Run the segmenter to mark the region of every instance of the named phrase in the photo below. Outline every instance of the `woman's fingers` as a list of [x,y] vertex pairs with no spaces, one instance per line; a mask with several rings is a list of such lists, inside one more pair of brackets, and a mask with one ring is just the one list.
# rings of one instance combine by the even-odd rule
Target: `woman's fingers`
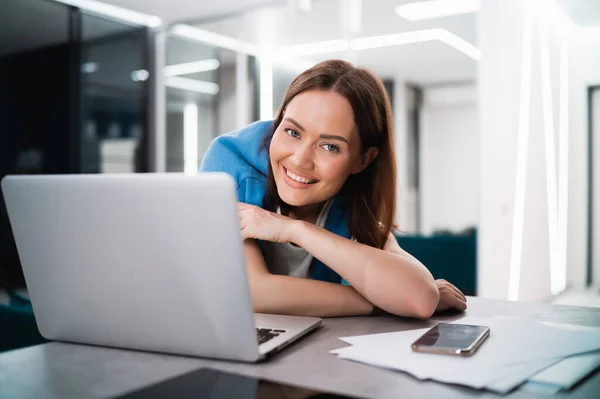
[[436,280],[439,289],[446,289],[450,290],[454,292],[466,302],[466,298],[462,292],[455,286],[447,281],[443,279],[438,279],[440,280]]
[[462,297],[454,293],[453,294],[453,305],[452,307],[457,309],[461,311],[464,311],[466,308],[467,307],[466,302]]
[[466,299],[462,293],[456,287],[449,283],[443,280],[438,280],[437,282],[438,288],[440,292],[440,302],[438,306],[437,311],[442,311],[450,309],[456,309],[462,312],[462,311],[466,310],[467,305],[466,303]]
[[462,300],[466,302],[466,298],[462,292],[456,287],[454,285],[450,284],[450,285],[453,290]]

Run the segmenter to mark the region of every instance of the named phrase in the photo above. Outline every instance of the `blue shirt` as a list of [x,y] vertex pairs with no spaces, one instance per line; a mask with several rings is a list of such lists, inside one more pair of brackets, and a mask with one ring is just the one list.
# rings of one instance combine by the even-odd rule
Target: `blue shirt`
[[[272,121],[260,121],[234,132],[220,136],[212,141],[202,161],[200,169],[201,172],[226,172],[233,177],[237,185],[237,193],[239,201],[266,209],[267,192],[268,154],[264,146],[264,139],[272,128]],[[336,196],[329,212],[324,229],[343,237],[349,238],[345,212],[341,205],[342,199]],[[322,262],[315,258],[313,262],[311,275],[312,279],[335,283],[342,283],[342,278]]]

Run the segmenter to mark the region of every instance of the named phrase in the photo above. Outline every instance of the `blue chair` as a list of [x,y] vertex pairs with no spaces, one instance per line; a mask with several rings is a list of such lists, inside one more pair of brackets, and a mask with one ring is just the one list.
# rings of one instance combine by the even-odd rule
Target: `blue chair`
[[470,235],[437,235],[429,236],[407,235],[397,235],[396,239],[401,247],[424,264],[436,279],[445,279],[454,285],[467,295],[476,295],[477,291],[476,283],[477,279],[477,233]]
[[0,352],[16,349],[48,342],[39,332],[30,302],[25,298],[13,292],[9,292],[10,300],[10,305],[0,304]]

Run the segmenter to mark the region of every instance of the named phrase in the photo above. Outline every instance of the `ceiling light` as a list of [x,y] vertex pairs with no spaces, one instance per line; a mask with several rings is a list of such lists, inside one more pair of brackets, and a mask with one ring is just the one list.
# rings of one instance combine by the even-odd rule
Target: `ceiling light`
[[413,21],[423,20],[475,12],[479,10],[480,6],[480,0],[430,0],[420,2],[412,3],[399,6],[395,9],[396,14],[408,20]]
[[143,69],[139,70],[137,70],[132,72],[131,75],[132,80],[138,82],[142,81],[146,81],[149,77],[149,73],[147,70]]
[[183,90],[191,91],[199,93],[214,95],[219,92],[219,86],[213,82],[209,82],[186,78],[178,77],[166,77],[165,82],[166,86]]
[[215,70],[221,65],[217,59],[207,59],[209,60],[204,60],[186,63],[171,65],[164,67],[164,76],[169,77],[202,72]]
[[349,44],[347,40],[336,40],[317,42],[297,45],[287,46],[276,51],[278,54],[287,54],[295,56],[301,56],[318,54],[344,51],[349,48]]
[[94,73],[98,70],[98,64],[94,62],[86,62],[81,65],[81,72],[85,74]]
[[153,28],[158,27],[162,23],[161,19],[155,16],[142,13],[93,0],[55,0],[61,3],[80,8],[80,9],[122,21],[137,25],[147,26]]
[[440,29],[440,35],[439,40],[440,40],[460,51],[467,55],[476,60],[481,60],[481,50],[476,47],[472,44],[468,42],[456,35],[444,29]]
[[436,40],[440,38],[440,32],[443,29],[427,29],[429,30],[424,30],[398,33],[378,36],[374,36],[355,39],[350,42],[350,47],[355,50],[361,50],[398,45],[412,43]]
[[431,29],[399,33],[395,34],[367,37],[355,39],[350,42],[350,47],[355,50],[361,50],[391,46],[430,41],[435,40],[439,40],[462,52],[475,60],[481,60],[481,51],[470,43],[445,29],[436,28]]
[[240,51],[252,55],[258,55],[258,50],[257,46],[226,36],[205,30],[182,24],[177,24],[171,28],[170,33],[173,35],[192,40],[233,51]]

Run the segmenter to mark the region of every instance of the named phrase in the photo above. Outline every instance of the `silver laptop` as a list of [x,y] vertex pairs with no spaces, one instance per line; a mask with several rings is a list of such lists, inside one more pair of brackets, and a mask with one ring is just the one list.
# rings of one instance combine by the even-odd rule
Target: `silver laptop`
[[48,339],[115,347],[252,362],[282,348],[320,325],[319,318],[253,314],[239,227],[235,182],[228,174],[208,173],[195,176],[167,174],[21,176],[7,176],[2,181],[2,190],[37,323],[41,334]]

